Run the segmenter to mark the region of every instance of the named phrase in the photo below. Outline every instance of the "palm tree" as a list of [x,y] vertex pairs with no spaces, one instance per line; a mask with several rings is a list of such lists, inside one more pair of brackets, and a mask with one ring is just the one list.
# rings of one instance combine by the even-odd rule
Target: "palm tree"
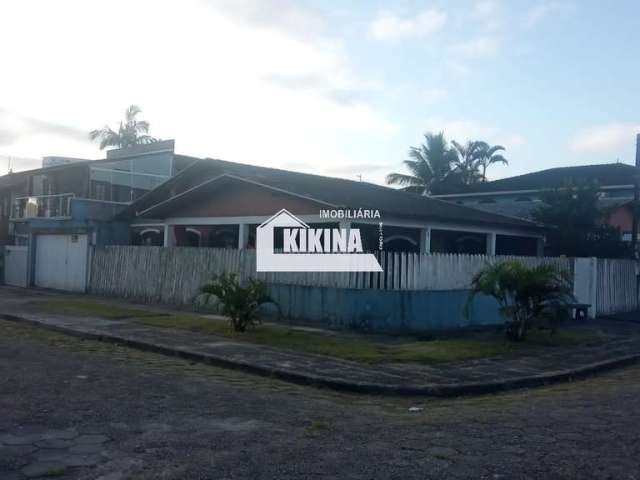
[[479,165],[482,169],[482,181],[487,182],[486,171],[489,166],[496,163],[501,163],[508,166],[508,160],[501,154],[496,152],[505,151],[505,147],[498,145],[492,146],[485,142],[477,142],[479,145],[479,157],[478,161]]
[[130,105],[126,111],[124,122],[121,121],[117,132],[106,126],[98,130],[94,130],[89,133],[89,138],[93,141],[99,140],[101,151],[107,147],[125,148],[140,144],[149,144],[159,140],[149,135],[148,136],[149,126],[149,122],[142,120],[140,121],[136,120],[136,116],[141,113],[141,108],[135,105]]
[[457,159],[454,164],[454,171],[460,182],[464,185],[468,185],[476,183],[482,178],[482,174],[480,172],[480,147],[481,142],[475,141],[470,141],[463,145],[455,141],[451,142],[457,153]]
[[437,193],[439,187],[447,182],[452,172],[451,166],[457,159],[456,152],[450,148],[444,134],[441,132],[437,134],[429,133],[424,134],[425,142],[418,147],[411,147],[409,151],[410,159],[403,162],[411,174],[392,173],[386,176],[387,184],[402,185],[404,190],[421,194]]

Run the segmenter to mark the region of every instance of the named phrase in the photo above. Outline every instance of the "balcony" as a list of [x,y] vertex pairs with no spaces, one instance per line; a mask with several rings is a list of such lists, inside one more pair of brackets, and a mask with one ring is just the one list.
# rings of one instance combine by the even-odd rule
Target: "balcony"
[[66,193],[62,194],[38,196],[18,197],[15,199],[12,207],[11,220],[18,221],[34,218],[51,219],[67,219],[71,218],[71,204],[75,194],[71,193]]

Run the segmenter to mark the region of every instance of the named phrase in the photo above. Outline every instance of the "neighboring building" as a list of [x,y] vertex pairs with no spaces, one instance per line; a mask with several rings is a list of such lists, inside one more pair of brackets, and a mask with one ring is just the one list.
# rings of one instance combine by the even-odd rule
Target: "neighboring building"
[[171,140],[124,149],[107,151],[106,159],[93,161],[63,157],[44,157],[43,168],[0,176],[0,244],[27,245],[29,235],[44,231],[52,233],[89,233],[94,236],[93,243],[110,243],[115,232],[110,219],[136,199],[155,188],[193,161],[183,157],[176,160],[174,153],[174,142]]
[[[320,209],[372,209],[381,211],[383,227],[384,249],[392,251],[488,254],[538,255],[542,253],[544,231],[540,226],[528,221],[489,213],[373,184],[210,159],[201,159],[156,189],[131,204],[118,217],[130,223],[131,244],[207,247],[253,248],[256,226],[284,208],[308,223],[317,225]],[[342,227],[356,226],[361,229],[365,249],[378,250],[378,219],[347,219],[340,221],[328,218],[320,221],[327,227],[340,223]]]
[[106,159],[93,161],[60,157],[47,157],[43,160],[44,168],[10,174],[0,177],[0,246],[4,245],[4,278],[7,283],[24,286],[32,285],[78,291],[86,289],[91,245],[126,244],[129,239],[127,223],[114,221],[115,216],[129,204],[160,185],[194,161],[187,157],[174,155],[174,142],[171,140],[106,152]]
[[448,193],[432,196],[443,200],[493,213],[531,220],[533,212],[540,204],[542,191],[563,187],[569,184],[578,185],[596,181],[599,188],[599,206],[602,213],[602,221],[620,229],[624,240],[631,241],[632,212],[630,203],[633,199],[633,178],[637,175],[635,166],[621,163],[553,168],[498,180],[460,187]]

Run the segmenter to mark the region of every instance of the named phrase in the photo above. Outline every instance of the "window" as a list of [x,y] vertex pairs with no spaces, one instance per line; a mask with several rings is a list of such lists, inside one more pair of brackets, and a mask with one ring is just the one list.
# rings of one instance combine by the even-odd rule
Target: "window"
[[489,204],[496,203],[494,199],[492,198],[485,198],[487,199],[482,199],[477,203],[482,204]]
[[107,200],[106,191],[106,185],[102,183],[95,183],[95,199],[100,200]]

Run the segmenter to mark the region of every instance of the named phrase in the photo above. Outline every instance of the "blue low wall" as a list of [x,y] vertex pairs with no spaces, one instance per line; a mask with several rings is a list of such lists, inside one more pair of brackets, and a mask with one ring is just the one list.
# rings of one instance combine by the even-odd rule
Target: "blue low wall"
[[478,296],[471,305],[469,319],[464,316],[464,308],[469,292],[465,290],[433,291],[390,291],[370,289],[344,289],[287,285],[270,285],[269,290],[272,297],[280,306],[285,319],[339,328],[352,328],[378,332],[393,332],[402,333],[450,330],[468,327],[495,325],[503,323],[496,301],[492,297]]

